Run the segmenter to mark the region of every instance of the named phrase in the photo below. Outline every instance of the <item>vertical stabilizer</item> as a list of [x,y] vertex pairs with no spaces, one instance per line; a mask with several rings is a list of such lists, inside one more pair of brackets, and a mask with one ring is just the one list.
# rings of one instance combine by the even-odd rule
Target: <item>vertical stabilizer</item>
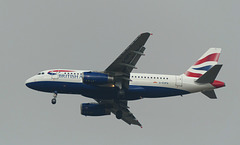
[[200,77],[213,67],[213,66],[217,64],[221,51],[221,48],[209,48],[207,52],[206,52],[198,59],[196,63],[189,68],[184,74],[188,77],[193,77],[198,78]]

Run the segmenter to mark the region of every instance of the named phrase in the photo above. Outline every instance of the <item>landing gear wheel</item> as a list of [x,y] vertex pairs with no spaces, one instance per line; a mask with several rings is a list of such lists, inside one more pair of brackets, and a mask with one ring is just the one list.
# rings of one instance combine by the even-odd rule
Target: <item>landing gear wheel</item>
[[51,101],[52,104],[56,104],[56,99],[54,97]]
[[119,109],[116,113],[116,117],[117,119],[121,119],[122,117],[122,111],[120,110]]
[[51,101],[52,104],[56,104],[57,92],[57,91],[52,92],[55,93],[53,95],[53,99]]

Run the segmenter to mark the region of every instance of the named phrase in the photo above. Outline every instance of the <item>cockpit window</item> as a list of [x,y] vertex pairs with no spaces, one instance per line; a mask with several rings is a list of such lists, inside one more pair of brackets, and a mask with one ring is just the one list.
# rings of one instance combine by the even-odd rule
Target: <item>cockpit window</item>
[[40,72],[36,75],[44,75],[44,72]]

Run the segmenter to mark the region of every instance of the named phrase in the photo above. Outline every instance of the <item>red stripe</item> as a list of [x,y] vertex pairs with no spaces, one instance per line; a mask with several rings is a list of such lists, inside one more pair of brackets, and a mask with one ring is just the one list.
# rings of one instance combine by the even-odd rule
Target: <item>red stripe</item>
[[197,61],[194,65],[196,65],[209,61],[216,61],[217,62],[219,58],[220,54],[221,53],[215,53],[211,54],[202,59]]
[[51,72],[73,72],[75,71],[67,70],[55,70],[53,71]]
[[225,85],[225,83],[217,80],[214,80],[213,84],[212,82],[211,84],[216,88],[224,87]]
[[191,77],[197,77],[198,78],[202,76],[202,74],[197,73],[193,73],[188,71],[185,73],[186,76]]

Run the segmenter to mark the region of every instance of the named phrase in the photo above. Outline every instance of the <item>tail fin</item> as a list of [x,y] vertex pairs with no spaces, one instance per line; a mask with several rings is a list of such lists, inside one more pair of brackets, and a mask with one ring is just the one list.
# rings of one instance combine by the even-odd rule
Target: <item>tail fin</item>
[[207,52],[206,52],[198,59],[196,63],[189,68],[184,74],[188,77],[192,77],[199,78],[212,68],[214,66],[217,64],[221,51],[221,48],[209,48]]

